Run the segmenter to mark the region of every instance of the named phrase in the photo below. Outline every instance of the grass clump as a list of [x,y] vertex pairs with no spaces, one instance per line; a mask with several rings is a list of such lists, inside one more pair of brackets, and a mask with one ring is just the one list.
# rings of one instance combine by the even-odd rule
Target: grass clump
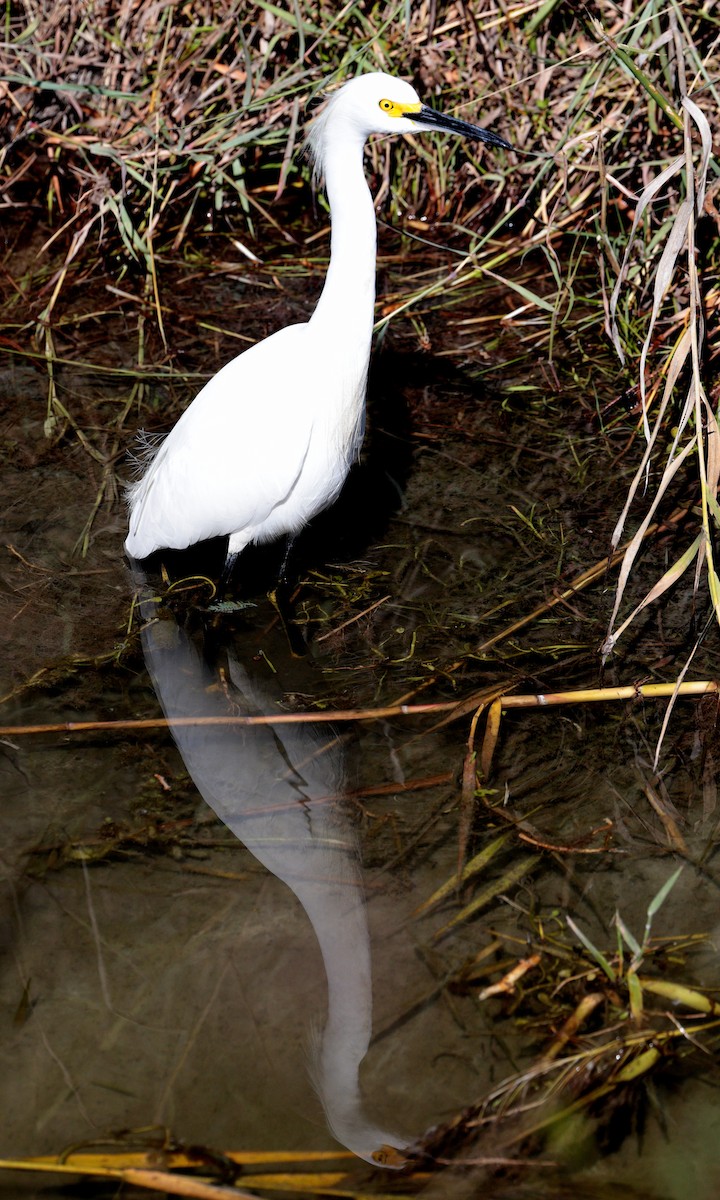
[[[413,78],[423,96],[440,107],[499,129],[522,155],[481,157],[450,139],[374,140],[368,153],[378,205],[404,231],[431,246],[415,245],[413,276],[388,264],[377,325],[404,322],[422,344],[435,313],[447,319],[495,288],[506,327],[516,331],[527,364],[540,358],[550,379],[568,341],[579,358],[601,327],[620,359],[622,392],[635,408],[602,418],[605,433],[623,431],[637,467],[609,545],[613,559],[621,555],[620,578],[603,651],[613,652],[639,613],[690,569],[707,579],[712,610],[720,618],[720,572],[713,553],[719,478],[713,331],[718,302],[719,220],[715,203],[718,169],[711,147],[717,128],[717,22],[707,6],[648,0],[628,13],[607,0],[587,9],[539,0],[517,5],[351,1],[339,9],[327,3],[237,6],[221,0],[198,6],[64,2],[52,8],[25,0],[7,11],[0,69],[8,102],[0,114],[4,144],[0,160],[6,206],[14,219],[51,225],[33,264],[9,291],[2,317],[19,353],[42,358],[47,372],[47,439],[74,436],[93,461],[99,488],[80,543],[85,550],[102,503],[116,500],[115,472],[126,445],[129,413],[143,425],[152,380],[187,387],[193,373],[169,330],[176,321],[172,271],[181,258],[194,269],[238,274],[237,260],[259,286],[280,290],[291,272],[306,274],[314,292],[324,263],[307,231],[309,168],[301,152],[304,126],[323,90],[358,71],[381,69]],[[63,388],[69,330],[89,318],[82,300],[91,281],[114,291],[115,301],[91,319],[109,329],[119,315],[136,326],[130,390],[115,411],[111,429],[97,433]],[[628,585],[648,530],[697,501],[700,520],[685,526],[683,546],[639,602]],[[234,334],[206,321],[199,335]],[[252,326],[240,336],[242,346],[261,334]],[[438,242],[452,253],[438,262]]]
[[[545,1154],[553,1165],[585,1164],[599,1146],[607,1149],[623,1139],[641,1118],[653,1080],[676,1076],[697,1053],[712,1055],[717,1044],[719,1003],[706,989],[668,978],[669,966],[688,974],[707,935],[650,936],[653,922],[684,868],[671,873],[647,906],[643,934],[639,941],[618,912],[613,919],[617,944],[612,950],[601,949],[573,919],[558,912],[524,911],[532,931],[526,939],[490,927],[490,940],[446,981],[453,995],[476,996],[481,1005],[496,1005],[495,1020],[511,1017],[516,1026],[536,1035],[536,1052],[531,1062],[493,1087],[481,1101],[458,1114],[453,1121],[430,1131],[423,1148],[432,1159],[451,1155],[455,1163],[483,1163],[484,1155]],[[566,923],[576,944],[572,944],[562,926]]]
[[[15,218],[49,221],[51,228],[31,270],[8,294],[5,329],[35,332],[48,374],[47,438],[73,434],[102,471],[101,487],[81,543],[85,549],[102,499],[115,497],[114,476],[129,411],[143,411],[151,371],[169,379],[180,365],[180,349],[167,332],[174,319],[171,265],[183,256],[201,269],[231,269],[220,243],[257,279],[267,270],[274,288],[291,267],[313,276],[320,267],[311,238],[298,233],[297,200],[308,208],[309,167],[301,152],[304,126],[323,90],[359,71],[381,69],[412,78],[430,103],[495,128],[530,157],[481,157],[450,139],[414,138],[412,146],[376,139],[368,153],[378,205],[406,232],[432,245],[415,247],[417,270],[388,282],[379,302],[378,325],[404,320],[422,342],[434,311],[447,316],[492,286],[503,296],[504,322],[518,332],[525,354],[555,367],[560,341],[572,338],[576,349],[602,325],[621,362],[623,391],[636,411],[607,419],[606,431],[624,424],[638,466],[610,544],[612,553],[627,540],[604,653],[612,651],[640,611],[690,569],[707,578],[712,609],[720,619],[720,582],[712,546],[718,516],[713,324],[719,296],[713,282],[718,263],[717,164],[711,149],[717,126],[717,22],[706,6],[649,0],[629,13],[606,0],[588,9],[539,0],[519,5],[363,2],[240,6],[217,0],[203,6],[86,4],[68,0],[52,8],[26,0],[7,11],[0,75],[8,102],[0,115],[4,144],[0,160],[5,202]],[[58,333],[72,325],[80,293],[92,279],[112,282],[137,327],[135,381],[103,448],[62,394]],[[648,528],[673,510],[694,461],[700,523],[642,601],[628,601],[628,582]],[[436,240],[455,253],[438,264]],[[118,303],[93,319],[115,319]]]

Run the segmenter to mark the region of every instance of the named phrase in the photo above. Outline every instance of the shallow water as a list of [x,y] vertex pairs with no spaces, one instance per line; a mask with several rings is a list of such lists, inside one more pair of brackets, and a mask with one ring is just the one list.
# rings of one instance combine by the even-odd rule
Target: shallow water
[[[571,953],[566,914],[609,956],[615,948],[615,909],[639,939],[651,901],[681,861],[646,788],[660,788],[649,766],[663,711],[637,704],[506,714],[487,796],[477,802],[467,855],[511,829],[500,809],[523,823],[479,877],[424,917],[415,912],[457,869],[460,781],[471,719],[389,718],[365,723],[243,729],[62,733],[7,737],[1,759],[3,806],[2,1155],[33,1155],[100,1140],[146,1145],[161,1126],[182,1143],[214,1148],[307,1151],[346,1146],[369,1158],[381,1142],[411,1145],[538,1061],[558,1031],[551,998],[594,964],[574,957],[559,976],[553,955]],[[477,647],[543,599],[555,582],[603,557],[616,515],[617,486],[608,480],[609,445],[571,394],[550,397],[536,427],[513,393],[519,366],[489,388],[477,380],[482,354],[458,349],[454,367],[399,335],[377,357],[366,458],[334,513],[318,521],[297,552],[296,627],[309,652],[295,659],[266,592],[276,567],[273,553],[249,557],[241,589],[255,607],[214,619],[176,599],[142,635],[128,633],[134,585],[121,554],[125,520],[119,502],[102,503],[86,559],[73,554],[103,474],[71,431],[55,446],[43,438],[46,382],[41,365],[17,354],[2,372],[5,540],[2,594],[6,725],[199,713],[316,711],[462,698],[499,680],[518,691],[545,692],[598,683],[597,653],[612,594],[598,587],[484,654]],[[460,1158],[520,1158],[525,1165],[506,1176],[482,1165],[447,1171],[423,1185],[431,1195],[604,1195],[604,1188],[666,1200],[718,1195],[716,1069],[712,1055],[669,1058],[666,1066],[632,1089],[597,1100],[587,1120],[539,1139],[524,1111],[462,1133],[453,1152]],[[686,841],[688,865],[652,923],[656,936],[708,934],[706,941],[659,956],[646,971],[692,986],[718,988],[715,715],[692,702],[677,706],[663,753],[663,800]],[[681,593],[647,622],[612,671],[620,682],[674,677],[687,642],[693,598]],[[125,383],[68,367],[58,373],[63,396],[97,447],[130,440],[131,420],[119,433],[107,432],[128,391]],[[447,936],[435,936],[468,900],[524,860],[526,870]],[[512,994],[480,1000],[478,993],[536,950],[541,956]],[[110,366],[133,353],[130,324],[88,351]],[[248,286],[205,283],[210,322],[234,290],[251,305]],[[228,356],[226,343],[203,346],[198,334],[190,367],[212,370]],[[263,309],[261,324],[277,323],[307,301],[299,290]],[[154,426],[193,389],[156,387]],[[713,633],[700,652],[694,677],[714,673],[718,641]],[[358,1163],[365,1190],[384,1190],[389,1176]],[[573,1048],[597,1045],[603,1026],[581,1028]],[[667,1002],[652,1000],[656,1028],[668,1029]],[[5,1192],[34,1185],[6,1175]],[[615,1020],[629,1033],[620,996]]]

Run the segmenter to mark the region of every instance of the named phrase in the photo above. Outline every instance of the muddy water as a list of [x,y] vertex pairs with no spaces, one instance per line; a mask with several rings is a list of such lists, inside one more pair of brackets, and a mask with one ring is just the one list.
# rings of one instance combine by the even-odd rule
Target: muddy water
[[[690,940],[653,960],[646,973],[691,986],[718,987],[714,713],[689,703],[673,716],[659,785],[649,767],[663,712],[633,703],[622,709],[580,707],[506,716],[489,786],[477,803],[466,853],[475,854],[511,829],[513,835],[475,880],[422,917],[416,911],[457,868],[461,774],[470,722],[391,718],[358,724],[217,728],[8,736],[3,745],[2,1146],[5,1157],[58,1152],[77,1144],[162,1145],[164,1137],[217,1150],[314,1150],[349,1147],[362,1162],[385,1144],[397,1153],[536,1064],[584,993],[604,987],[568,932],[566,914],[610,957],[616,945],[615,911],[640,939],[649,903],[682,860],[686,869],[654,920],[653,935]],[[126,382],[68,365],[57,370],[61,395],[86,437],[44,438],[47,376],[22,352],[7,358],[2,371],[3,541],[4,724],[287,712],[377,706],[411,694],[417,700],[459,700],[497,680],[527,692],[594,685],[611,592],[598,588],[482,654],[477,647],[604,553],[616,515],[617,485],[607,483],[614,446],[571,390],[526,403],[527,362],[484,381],[485,351],[437,342],[424,354],[402,329],[386,341],[375,365],[367,455],[334,513],[319,520],[297,550],[294,626],[308,653],[296,658],[266,593],[277,564],[272,553],[250,557],[239,585],[245,609],[209,615],[204,589],[130,619],[136,585],[122,559],[124,512],[111,493],[102,501],[85,559],[73,553],[104,476],[85,444],[107,454],[141,421],[133,412],[119,433],[111,428],[129,393]],[[586,1114],[541,1136],[528,1131],[533,1093],[517,1091],[502,1120],[481,1122],[441,1145],[443,1156],[520,1158],[524,1164],[506,1178],[481,1165],[446,1171],[425,1186],[432,1195],[606,1195],[708,1199],[719,1194],[715,1058],[678,1037],[684,1051],[636,1086],[601,1096]],[[689,643],[693,598],[681,593],[648,619],[607,682],[673,678]],[[181,275],[172,294],[188,330],[186,368],[211,371],[237,348],[204,335],[187,305],[198,281]],[[114,313],[111,336],[64,355],[110,367],[133,359],[132,320]],[[253,336],[304,310],[306,284],[266,291]],[[207,324],[228,324],[228,298],[256,312],[258,295],[241,282],[205,283]],[[622,986],[569,1045],[590,1050],[615,1025],[630,1034]],[[193,387],[152,383],[142,423],[163,429]],[[541,956],[511,992],[480,999],[480,992],[536,951]],[[464,904],[504,875],[505,882],[474,917],[437,936]],[[648,1024],[663,1031],[688,1014],[655,998]],[[717,639],[711,636],[700,651],[695,677],[716,673]],[[495,352],[513,359],[518,338],[507,330]],[[684,839],[684,857],[670,846],[671,821]],[[443,336],[445,322],[428,318],[432,338]],[[144,603],[167,587],[154,577]],[[382,1172],[363,1188],[388,1187]]]

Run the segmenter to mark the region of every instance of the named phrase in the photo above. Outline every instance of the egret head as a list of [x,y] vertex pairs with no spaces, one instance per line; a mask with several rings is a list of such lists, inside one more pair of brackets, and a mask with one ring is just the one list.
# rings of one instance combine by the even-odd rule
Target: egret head
[[409,83],[382,72],[361,75],[345,84],[332,95],[310,130],[308,145],[318,174],[322,174],[328,147],[336,137],[364,142],[371,133],[396,134],[442,131],[453,133],[475,141],[482,141],[508,149],[512,148],[508,142],[492,132],[437,112],[422,103],[415,90]]

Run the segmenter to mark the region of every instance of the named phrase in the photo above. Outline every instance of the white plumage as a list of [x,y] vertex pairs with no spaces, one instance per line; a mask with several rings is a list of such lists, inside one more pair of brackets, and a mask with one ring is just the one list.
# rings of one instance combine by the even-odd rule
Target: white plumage
[[152,456],[142,478],[128,488],[130,516],[126,553],[139,560],[160,549],[182,549],[211,537],[229,536],[227,569],[246,545],[297,533],[311,518],[337,498],[362,441],[365,389],[370,354],[375,294],[376,226],[374,208],[363,170],[363,148],[369,134],[443,130],[510,148],[501,137],[423,107],[411,85],[381,72],[353,79],[333,95],[311,129],[308,142],[317,173],[325,178],[332,223],[330,266],[321,296],[310,321],[280,330],[227,363],[199,393]]

